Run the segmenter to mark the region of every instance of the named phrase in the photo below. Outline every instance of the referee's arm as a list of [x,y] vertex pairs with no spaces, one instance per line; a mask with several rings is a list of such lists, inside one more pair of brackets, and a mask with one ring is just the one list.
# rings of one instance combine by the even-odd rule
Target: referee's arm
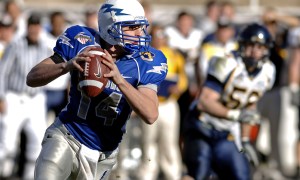
[[7,89],[7,84],[13,82],[8,82],[9,80],[8,76],[9,76],[12,71],[16,58],[16,53],[15,49],[18,49],[14,46],[16,45],[12,43],[6,48],[2,57],[2,59],[0,59],[0,114],[3,114],[6,110],[5,100],[5,96]]

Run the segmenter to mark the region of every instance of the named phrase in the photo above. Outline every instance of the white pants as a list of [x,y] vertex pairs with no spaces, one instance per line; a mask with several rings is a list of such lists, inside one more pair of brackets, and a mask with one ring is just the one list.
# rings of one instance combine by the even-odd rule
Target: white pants
[[40,93],[32,97],[24,94],[18,94],[10,92],[6,94],[6,103],[7,107],[6,112],[2,118],[2,124],[0,146],[0,150],[3,157],[4,155],[4,160],[2,170],[2,176],[11,176],[14,165],[14,158],[17,152],[18,142],[19,135],[21,130],[24,129],[27,138],[26,151],[26,160],[23,179],[33,179],[34,169],[34,163],[41,149],[41,144],[44,132],[46,128],[46,99],[44,93]]
[[142,146],[143,156],[141,168],[139,172],[140,179],[149,180],[156,180],[159,172],[159,167],[160,167],[165,176],[165,180],[175,180],[180,179],[181,173],[181,159],[179,147],[179,122],[180,120],[179,107],[176,100],[172,99],[168,99],[168,100],[159,104],[159,116],[156,122],[152,125],[148,125],[143,122],[142,129],[143,133],[142,142]]
[[296,153],[296,149],[297,141],[299,136],[298,132],[298,128],[297,107],[291,106],[291,100],[290,91],[288,87],[281,87],[266,93],[263,97],[258,103],[258,108],[261,112],[262,115],[268,119],[268,121],[263,121],[261,125],[259,135],[257,141],[257,148],[262,152],[269,155],[269,159],[277,161],[278,168],[286,175],[293,176],[296,172],[296,166],[297,162]]
[[40,154],[36,163],[35,172],[35,180],[64,180],[68,179],[77,180],[106,180],[110,174],[111,170],[116,163],[117,159],[118,149],[110,152],[100,152],[89,148],[79,143],[68,131],[63,125],[59,119],[57,118],[53,124],[48,128],[45,134],[42,145],[42,150]]

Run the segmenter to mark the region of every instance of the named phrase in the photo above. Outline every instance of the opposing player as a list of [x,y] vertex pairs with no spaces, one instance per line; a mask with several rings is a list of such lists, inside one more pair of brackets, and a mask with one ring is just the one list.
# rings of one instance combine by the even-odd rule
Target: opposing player
[[268,52],[272,42],[271,36],[265,27],[257,24],[251,24],[242,31],[239,36],[239,48],[237,53],[223,58],[214,58],[210,61],[207,78],[198,101],[193,104],[187,117],[185,126],[184,155],[184,160],[187,166],[188,174],[197,180],[206,179],[213,170],[220,179],[250,179],[250,165],[245,153],[240,152],[249,150],[249,124],[258,123],[260,119],[259,113],[256,110],[256,103],[265,92],[273,86],[275,71],[274,65],[268,59]]
[[[145,17],[143,8],[137,0],[107,0],[100,8],[98,15],[99,34],[90,28],[78,26],[73,26],[67,29],[59,38],[54,49],[54,55],[44,60],[33,68],[27,77],[27,85],[34,87],[44,85],[63,74],[70,72],[71,76],[71,86],[68,105],[64,108],[55,121],[46,131],[42,145],[42,150],[36,163],[35,174],[35,179],[106,179],[115,163],[118,151],[118,147],[126,128],[126,123],[133,109],[148,125],[154,123],[158,116],[158,108],[157,87],[167,74],[166,57],[159,51],[149,46],[150,38],[146,30],[148,23]],[[110,73],[104,75],[109,81],[104,91],[94,98],[90,98],[84,95],[78,87],[78,71],[83,71],[78,63],[90,60],[91,55],[87,52],[96,44],[105,49],[104,62],[110,69]]]

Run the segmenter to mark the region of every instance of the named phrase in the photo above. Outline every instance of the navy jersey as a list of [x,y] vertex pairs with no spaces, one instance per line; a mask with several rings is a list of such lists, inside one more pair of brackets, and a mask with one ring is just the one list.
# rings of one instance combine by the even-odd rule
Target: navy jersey
[[[126,126],[126,122],[130,116],[132,110],[122,93],[112,81],[108,82],[103,92],[93,98],[88,97],[82,94],[78,86],[78,70],[71,72],[71,86],[69,96],[69,102],[59,115],[59,117],[66,127],[75,138],[83,144],[92,149],[103,151],[110,151],[116,149],[122,138]],[[150,46],[148,52],[137,52],[133,54],[124,56],[123,58],[117,60],[116,64],[122,76],[135,88],[142,87],[150,88],[156,91],[161,82],[165,77],[167,73],[167,65],[166,59],[162,52],[151,47]],[[94,30],[86,27],[78,26],[72,26],[66,30],[64,34],[58,39],[54,51],[57,53],[67,62],[89,46],[101,44],[97,41],[99,34]]]

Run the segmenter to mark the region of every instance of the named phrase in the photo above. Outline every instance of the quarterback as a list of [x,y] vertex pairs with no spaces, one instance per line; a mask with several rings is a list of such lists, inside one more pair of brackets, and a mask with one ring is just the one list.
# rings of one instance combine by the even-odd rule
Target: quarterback
[[[58,116],[55,121],[46,131],[42,145],[42,150],[36,162],[35,179],[102,179],[107,179],[113,166],[116,162],[118,147],[126,128],[126,123],[132,111],[139,115],[145,123],[150,124],[155,122],[158,116],[158,105],[157,88],[164,79],[167,73],[166,59],[162,52],[149,46],[151,38],[147,33],[148,22],[145,16],[143,6],[136,0],[108,0],[99,8],[98,19],[99,32],[87,27],[73,26],[67,29],[57,40],[53,55],[35,66],[29,73],[27,77],[27,84],[32,87],[43,86],[63,74],[70,73],[71,77],[71,85],[68,103]],[[78,87],[78,71],[83,71],[79,64],[81,62],[88,62],[92,56],[88,51],[95,45],[102,46],[106,55],[102,55],[104,62],[109,68],[110,72],[103,75],[109,79],[105,89],[97,96],[92,98],[85,95]],[[144,54],[153,54],[150,58]]]
[[[213,57],[210,62],[208,69],[208,74],[201,93],[198,100],[192,106],[185,122],[184,159],[188,170],[188,174],[197,180],[207,179],[212,172],[216,173],[220,179],[251,179],[250,174],[250,165],[245,153],[240,153],[243,151],[252,150],[249,144],[249,124],[259,123],[260,116],[256,109],[256,104],[265,91],[271,88],[274,82],[275,68],[268,58],[269,48],[272,44],[272,40],[270,35],[266,28],[258,24],[251,24],[241,31],[238,41],[239,45],[238,51],[225,57]],[[254,158],[250,156],[252,161],[258,162]]]

